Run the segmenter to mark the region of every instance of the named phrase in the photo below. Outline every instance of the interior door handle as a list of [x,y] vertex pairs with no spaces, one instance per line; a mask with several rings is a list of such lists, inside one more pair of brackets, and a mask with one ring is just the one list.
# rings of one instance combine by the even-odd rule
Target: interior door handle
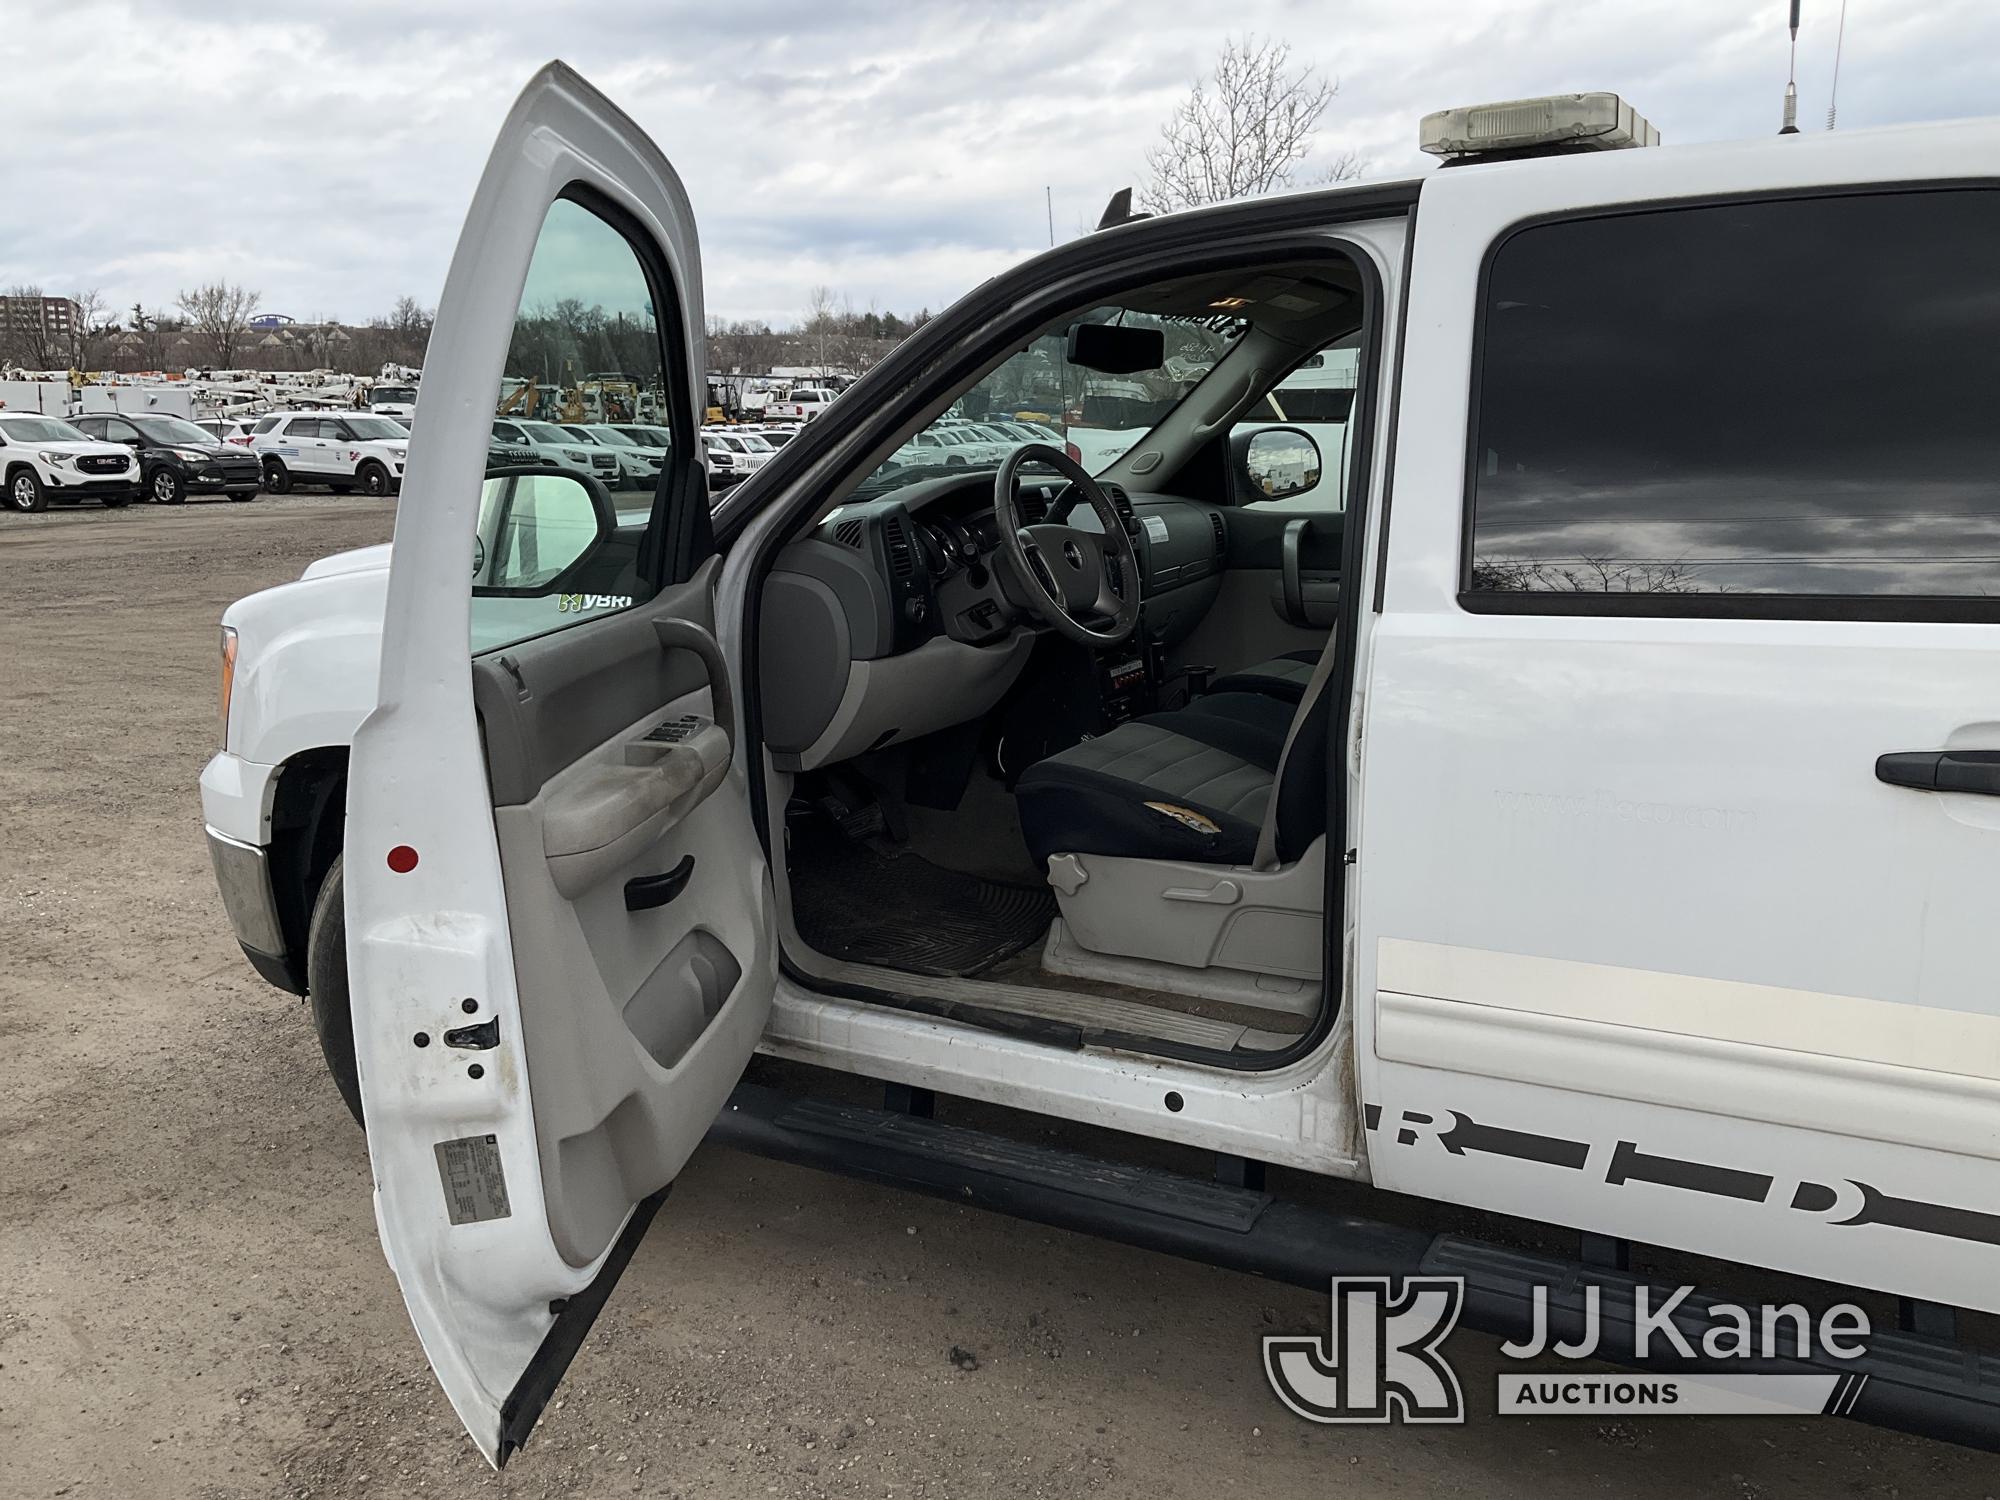
[[1875,769],[1877,779],[1887,784],[1922,790],[2000,796],[2000,751],[1954,750],[1921,752],[1896,752],[1878,756]]
[[1282,535],[1281,566],[1284,616],[1294,625],[1305,625],[1307,621],[1303,590],[1302,544],[1311,528],[1311,518],[1299,517],[1287,522]]

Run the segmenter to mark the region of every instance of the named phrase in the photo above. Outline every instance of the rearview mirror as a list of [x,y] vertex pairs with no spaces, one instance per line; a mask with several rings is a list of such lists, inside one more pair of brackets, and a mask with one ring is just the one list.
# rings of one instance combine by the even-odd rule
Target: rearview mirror
[[1304,431],[1291,427],[1267,427],[1233,435],[1232,441],[1239,483],[1245,492],[1240,503],[1286,498],[1307,492],[1318,485],[1321,475],[1321,455],[1316,441]]
[[1129,374],[1162,368],[1165,357],[1164,331],[1158,328],[1134,327],[1116,324],[1079,322],[1070,326],[1065,357],[1070,365],[1108,374]]
[[569,472],[515,469],[492,473],[483,483],[474,553],[474,594],[527,597],[575,591],[575,583],[618,523],[608,494],[594,480]]

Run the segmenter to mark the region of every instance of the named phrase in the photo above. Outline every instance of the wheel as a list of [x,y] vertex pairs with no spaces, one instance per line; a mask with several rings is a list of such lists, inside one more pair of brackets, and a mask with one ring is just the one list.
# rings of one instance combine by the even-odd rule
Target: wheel
[[335,1085],[355,1121],[365,1129],[355,1060],[345,938],[343,857],[336,857],[316,898],[308,928],[306,972],[308,998],[323,1057]]
[[390,483],[390,475],[382,464],[372,460],[363,463],[357,473],[362,491],[369,496],[381,496],[389,493]]
[[148,483],[148,493],[154,503],[162,505],[178,505],[184,502],[186,494],[185,482],[177,472],[164,466],[155,469]]
[[8,481],[6,494],[9,507],[20,512],[38,512],[46,510],[48,502],[46,491],[39,477],[31,468],[20,468]]
[[263,473],[263,487],[266,492],[281,495],[292,492],[293,481],[289,471],[281,460],[269,459],[265,461]]

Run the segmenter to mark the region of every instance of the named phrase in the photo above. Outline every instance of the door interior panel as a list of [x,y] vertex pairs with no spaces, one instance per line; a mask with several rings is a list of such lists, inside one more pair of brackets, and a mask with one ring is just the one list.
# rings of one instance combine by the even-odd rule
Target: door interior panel
[[473,662],[475,702],[483,732],[495,806],[517,805],[531,800],[549,779],[660,706],[706,685],[705,667],[688,651],[663,651],[656,621],[679,618],[713,628],[712,600],[719,559],[710,559],[685,584],[673,585],[638,606],[482,655]]
[[[682,625],[709,627],[716,562],[709,562],[692,578],[635,607],[488,654],[475,663],[475,685],[494,793],[495,813],[550,1229],[564,1259],[585,1267],[610,1245],[632,1204],[671,1181],[738,1072],[714,1061],[753,1047],[771,987],[770,898],[761,863],[740,857],[750,813],[743,783],[730,778],[732,729],[712,723],[718,699],[728,713],[729,695],[712,693],[704,660],[673,642]],[[701,720],[665,743],[648,733],[691,714]]]

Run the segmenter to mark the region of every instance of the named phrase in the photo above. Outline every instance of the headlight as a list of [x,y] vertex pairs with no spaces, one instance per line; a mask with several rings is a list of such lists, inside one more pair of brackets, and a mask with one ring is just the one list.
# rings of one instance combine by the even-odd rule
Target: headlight
[[235,628],[223,625],[220,632],[221,675],[220,688],[220,704],[222,748],[227,749],[230,709],[233,692],[233,680],[238,648],[238,633]]
[[43,462],[55,466],[74,466],[76,459],[75,455],[52,451],[42,451],[37,455]]
[[592,462],[590,454],[586,452],[575,450],[565,450],[566,455],[572,462],[588,465]]
[[203,450],[175,448],[170,450],[174,456],[186,462],[197,464],[205,462],[211,455]]

